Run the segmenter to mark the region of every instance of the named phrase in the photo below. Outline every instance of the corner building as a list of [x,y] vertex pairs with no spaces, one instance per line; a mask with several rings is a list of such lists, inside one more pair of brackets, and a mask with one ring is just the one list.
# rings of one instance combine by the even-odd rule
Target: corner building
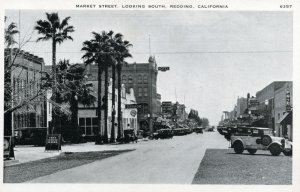
[[[137,113],[138,121],[138,125],[139,129],[144,130],[150,130],[152,128],[150,124],[152,123],[154,118],[161,112],[160,107],[160,96],[157,92],[157,76],[158,72],[155,57],[150,56],[147,63],[135,63],[124,65],[122,68],[121,76],[122,84],[124,84],[127,92],[131,89],[133,89],[134,95],[136,99],[137,104],[140,104],[141,106],[138,110],[138,115]],[[94,65],[90,65],[88,68],[88,72],[90,75],[89,79],[90,81],[92,76],[96,82],[98,67]],[[110,67],[109,72],[111,78],[111,69]]]

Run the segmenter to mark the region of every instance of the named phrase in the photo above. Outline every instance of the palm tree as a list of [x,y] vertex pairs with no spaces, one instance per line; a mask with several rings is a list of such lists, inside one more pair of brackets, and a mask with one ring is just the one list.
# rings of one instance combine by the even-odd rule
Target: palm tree
[[[47,20],[38,20],[35,27],[35,30],[37,30],[38,34],[43,35],[37,39],[37,43],[39,41],[45,41],[52,40],[52,61],[53,81],[54,81],[53,85],[52,90],[54,101],[56,101],[57,90],[56,89],[56,47],[57,43],[60,44],[66,40],[73,40],[71,36],[69,36],[69,33],[74,32],[74,27],[68,24],[70,17],[68,17],[64,18],[60,23],[60,17],[59,19],[58,13],[46,13]],[[56,115],[52,111],[52,116],[53,126],[55,127],[57,123],[58,120]]]
[[[12,48],[10,47],[16,43],[16,41],[14,39],[14,35],[18,34],[20,32],[17,29],[17,27],[15,23],[13,22],[9,24],[7,28],[5,28],[5,42],[6,48]],[[6,22],[6,18],[5,16],[5,20]]]
[[116,40],[116,45],[115,50],[117,54],[116,53],[117,69],[117,75],[118,83],[117,81],[118,87],[118,124],[118,131],[117,140],[121,140],[120,139],[122,136],[121,126],[122,122],[122,118],[121,99],[121,93],[122,89],[121,84],[122,84],[121,79],[121,75],[122,67],[124,64],[128,64],[124,61],[127,57],[128,58],[133,56],[129,53],[129,47],[131,47],[133,45],[128,42],[130,41],[123,40],[123,35],[119,33],[115,36]]
[[[111,58],[110,53],[111,55],[111,49],[109,41],[109,36],[112,32],[108,33],[104,31],[101,33],[92,32],[93,36],[93,39],[84,42],[83,45],[82,51],[86,51],[82,58],[85,60],[86,65],[96,64],[98,67],[98,106],[97,110],[98,116],[98,129],[95,144],[100,144],[103,140],[104,144],[108,142],[108,137],[107,133],[108,127],[107,128],[108,114],[108,70],[110,63]],[[101,94],[102,74],[104,70],[105,87],[104,94],[103,99]],[[104,108],[104,131],[101,130],[101,118],[102,114],[101,112],[101,108]],[[103,101],[103,105],[101,105],[101,101]],[[99,130],[101,134],[99,136]]]
[[85,106],[89,106],[94,104],[96,97],[92,93],[92,84],[86,84],[85,80],[86,78],[85,74],[85,70],[86,70],[84,66],[78,64],[72,65],[69,64],[69,60],[63,60],[58,63],[57,68],[58,68],[57,73],[58,88],[62,94],[59,94],[60,98],[59,97],[59,102],[64,103],[69,103],[71,113],[70,117],[70,121],[65,119],[64,123],[65,123],[64,127],[68,127],[71,129],[69,133],[71,133],[73,142],[78,142],[79,137],[78,114],[78,103],[80,102]]

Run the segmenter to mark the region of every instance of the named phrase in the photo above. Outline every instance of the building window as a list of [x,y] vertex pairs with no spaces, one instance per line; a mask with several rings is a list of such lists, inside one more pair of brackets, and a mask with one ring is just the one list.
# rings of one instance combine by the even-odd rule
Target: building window
[[122,77],[122,83],[125,84],[127,83],[127,78],[124,74]]
[[142,84],[142,76],[140,75],[138,75],[138,84]]
[[131,75],[129,75],[128,79],[128,83],[133,83],[133,80]]
[[278,121],[280,118],[280,113],[278,113]]
[[144,97],[148,97],[148,88],[144,88]]
[[146,75],[144,75],[143,80],[144,80],[144,84],[147,84],[148,82],[148,76]]
[[142,97],[143,95],[143,91],[142,87],[139,87],[138,90],[138,97]]
[[84,134],[86,136],[94,136],[95,134],[96,129],[97,131],[97,118],[94,118],[89,117],[85,118],[79,118],[80,134],[82,135]]

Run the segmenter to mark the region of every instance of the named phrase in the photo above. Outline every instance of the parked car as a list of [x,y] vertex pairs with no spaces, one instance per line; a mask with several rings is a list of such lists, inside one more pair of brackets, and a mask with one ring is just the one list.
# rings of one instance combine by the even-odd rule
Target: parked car
[[188,133],[188,129],[182,128],[175,128],[177,129],[173,129],[173,134],[176,136],[180,136],[189,134]]
[[161,129],[156,133],[158,133],[157,137],[161,139],[172,138],[173,138],[173,133],[171,129]]
[[281,137],[277,137],[273,136],[273,134],[272,129],[267,128],[255,127],[237,127],[237,128],[230,138],[231,144],[231,148],[233,148],[235,152],[235,153],[239,154],[243,153],[244,150],[247,150],[251,155],[255,154],[258,150],[269,150],[272,155],[274,156],[278,156],[282,151],[285,155],[289,156],[292,155],[292,143],[286,139]]
[[132,143],[136,142],[136,144],[138,139],[134,131],[134,129],[124,129],[124,140],[123,140],[125,143],[134,142]]
[[15,132],[15,140],[16,144],[22,144],[40,146],[44,146],[46,141],[47,129],[47,127],[27,127],[25,128],[16,129]]
[[199,133],[203,134],[203,129],[205,128],[201,127],[196,127],[195,129],[194,127],[194,132],[198,134]]

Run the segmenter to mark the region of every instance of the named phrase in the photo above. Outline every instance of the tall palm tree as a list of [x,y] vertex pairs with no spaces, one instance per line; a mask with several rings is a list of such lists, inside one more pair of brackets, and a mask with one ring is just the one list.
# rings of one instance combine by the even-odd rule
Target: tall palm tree
[[120,139],[122,136],[122,125],[121,127],[122,122],[122,118],[121,99],[121,94],[122,88],[121,83],[122,85],[121,78],[122,65],[127,64],[125,61],[126,58],[132,57],[132,56],[129,52],[129,47],[131,47],[133,45],[128,42],[130,41],[123,40],[123,35],[119,33],[115,36],[116,47],[115,45],[115,49],[116,53],[117,69],[117,77],[118,83],[117,81],[118,87],[118,111],[118,129],[117,140],[121,140]]
[[[108,129],[107,125],[108,119],[108,69],[111,62],[111,45],[110,47],[109,36],[113,33],[111,32],[108,33],[104,31],[101,33],[92,32],[93,36],[91,40],[83,42],[83,46],[82,51],[86,51],[82,58],[85,60],[85,64],[88,65],[94,64],[98,66],[98,106],[97,110],[98,116],[98,128],[95,145],[102,142],[107,143],[108,141]],[[104,70],[105,87],[104,94],[103,99],[101,93],[102,76]],[[101,108],[104,108],[104,130],[101,130],[101,118],[102,114],[101,112]],[[101,105],[101,101],[103,101],[103,105]]]
[[[12,48],[10,47],[16,43],[16,42],[14,38],[14,35],[18,34],[19,32],[17,29],[17,25],[13,22],[9,24],[7,28],[5,28],[5,42],[6,48]],[[5,16],[5,20],[6,22],[6,18]]]
[[[35,30],[37,30],[38,34],[43,35],[37,39],[37,43],[39,41],[45,41],[52,40],[52,61],[53,83],[52,92],[54,101],[56,101],[57,90],[56,89],[56,49],[57,43],[60,44],[66,40],[73,40],[73,38],[68,34],[74,32],[74,27],[69,25],[69,21],[70,17],[68,17],[64,18],[60,23],[60,17],[59,19],[58,13],[46,13],[47,20],[38,20],[35,27]],[[53,125],[56,126],[58,120],[56,115],[52,111],[52,117]]]

